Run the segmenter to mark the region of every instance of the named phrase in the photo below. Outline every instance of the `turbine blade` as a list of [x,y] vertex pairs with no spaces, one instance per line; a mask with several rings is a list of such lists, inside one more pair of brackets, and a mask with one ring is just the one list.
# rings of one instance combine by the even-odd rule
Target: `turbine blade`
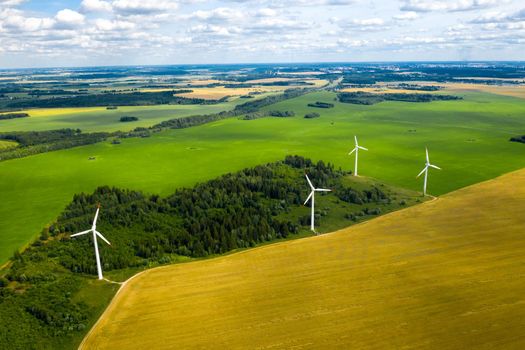
[[315,189],[315,191],[324,192],[329,192],[333,191],[330,189],[325,189],[319,188],[320,189]]
[[305,206],[306,204],[310,199],[313,195],[314,193],[314,191],[312,191],[309,195],[304,203]]
[[430,167],[440,170],[442,170],[440,167],[430,164],[429,165]]
[[98,219],[99,211],[100,208],[98,206],[96,212],[93,222],[93,227],[96,227],[97,219]]
[[368,151],[368,149],[364,147],[360,146],[358,146],[359,148],[363,150]]
[[425,168],[418,174],[416,178],[420,177],[427,169],[427,166],[425,166]]
[[355,140],[355,144],[357,148],[358,147],[358,143],[357,136],[354,136]]
[[100,238],[105,241],[108,245],[112,245],[111,244],[100,232],[96,231],[95,230],[95,234]]
[[86,234],[92,232],[91,228],[90,230],[82,231],[82,232],[71,235],[70,237],[74,237]]
[[428,164],[429,162],[429,157],[428,148],[426,148],[426,160]]
[[307,174],[305,174],[307,180],[309,185],[313,191],[315,189],[309,178]]
[[349,155],[353,154],[356,150],[356,148],[354,148],[349,154]]

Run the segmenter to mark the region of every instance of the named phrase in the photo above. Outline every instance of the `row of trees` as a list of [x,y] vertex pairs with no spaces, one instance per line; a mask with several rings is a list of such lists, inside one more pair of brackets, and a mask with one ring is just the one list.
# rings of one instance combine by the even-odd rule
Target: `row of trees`
[[346,103],[366,105],[370,105],[386,101],[418,102],[444,101],[453,100],[458,100],[462,99],[461,97],[449,95],[416,93],[411,94],[405,93],[371,93],[360,91],[355,92],[344,92],[338,94],[338,100],[341,102]]
[[18,118],[22,118],[29,117],[29,114],[19,112],[21,113],[10,113],[0,114],[0,120],[14,119]]

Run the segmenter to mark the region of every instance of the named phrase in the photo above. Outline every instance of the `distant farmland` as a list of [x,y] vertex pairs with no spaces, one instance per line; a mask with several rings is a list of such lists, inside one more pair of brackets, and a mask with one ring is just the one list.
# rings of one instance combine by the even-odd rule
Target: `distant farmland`
[[[228,172],[281,159],[290,153],[332,163],[346,170],[353,170],[353,158],[348,156],[355,134],[370,151],[360,153],[360,168],[363,174],[402,188],[421,191],[423,182],[415,177],[424,164],[424,149],[428,146],[432,162],[444,169],[430,174],[429,193],[439,195],[525,167],[524,145],[508,141],[511,137],[522,134],[525,129],[525,104],[522,99],[485,93],[463,92],[464,100],[425,103],[383,102],[368,107],[334,101],[336,93],[320,91],[268,106],[264,110],[293,111],[296,117],[247,120],[233,118],[191,128],[158,132],[147,138],[122,139],[121,145],[107,142],[47,153],[0,163],[0,192],[2,196],[0,203],[0,238],[4,243],[0,248],[0,262],[4,262],[19,248],[37,236],[41,229],[60,213],[75,193],[90,192],[100,185],[116,186],[165,195],[177,188],[193,185]],[[87,112],[53,117],[34,117],[0,121],[0,132],[9,130],[5,123],[31,121],[24,128],[38,130],[55,125],[79,127],[83,130],[91,126],[97,130],[114,130],[118,128],[133,128],[151,122],[144,107],[127,107],[143,109],[135,114],[121,107],[117,111],[105,110],[100,114]],[[323,109],[307,107],[316,101],[333,103],[335,108]],[[140,121],[132,123],[120,123],[121,115],[138,116]],[[150,114],[159,116],[161,108],[178,108],[178,106],[154,106]],[[195,105],[198,114],[219,105]],[[321,118],[305,119],[304,114],[318,112]]]
[[148,271],[131,280],[117,296],[101,320],[83,343],[83,349],[164,348],[217,348],[240,349],[298,348],[305,349],[329,348],[482,349],[524,348],[525,266],[522,259],[525,254],[525,169],[444,196],[440,199],[388,215],[332,234],[276,244],[210,260],[164,267]]

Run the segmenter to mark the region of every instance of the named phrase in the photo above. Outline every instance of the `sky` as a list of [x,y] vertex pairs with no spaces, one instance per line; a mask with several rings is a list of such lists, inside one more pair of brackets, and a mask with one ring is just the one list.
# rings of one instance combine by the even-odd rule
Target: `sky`
[[119,65],[146,65],[226,63],[410,61],[442,61],[525,60],[525,0],[232,0],[213,1],[193,0],[0,0],[0,68]]

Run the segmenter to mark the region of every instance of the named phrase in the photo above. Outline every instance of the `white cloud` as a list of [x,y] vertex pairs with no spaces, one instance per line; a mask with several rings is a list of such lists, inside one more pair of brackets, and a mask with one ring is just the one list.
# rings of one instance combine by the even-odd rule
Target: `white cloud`
[[27,1],[28,0],[0,0],[0,5],[5,6],[17,6]]
[[68,9],[65,9],[58,11],[55,17],[58,26],[69,27],[74,27],[79,26],[83,24],[85,19],[85,16],[75,11]]
[[117,0],[113,2],[113,9],[116,11],[126,15],[145,15],[157,13],[173,11],[178,8],[177,2],[168,0]]
[[394,16],[393,18],[400,21],[409,21],[414,20],[419,18],[419,16],[416,12],[412,11],[410,11]]
[[206,11],[200,10],[193,13],[189,16],[187,18],[200,20],[203,21],[213,22],[218,21],[216,22],[229,21],[240,20],[244,17],[242,11],[236,10],[229,8],[220,7],[212,10]]
[[422,12],[439,11],[468,11],[486,8],[501,4],[504,0],[402,0],[401,10],[404,11]]
[[96,20],[95,21],[95,26],[98,30],[105,31],[111,31],[130,30],[136,28],[136,24],[132,22],[119,20],[98,19]]
[[101,0],[83,0],[81,4],[81,10],[84,12],[108,12],[112,11],[112,6],[109,2]]

